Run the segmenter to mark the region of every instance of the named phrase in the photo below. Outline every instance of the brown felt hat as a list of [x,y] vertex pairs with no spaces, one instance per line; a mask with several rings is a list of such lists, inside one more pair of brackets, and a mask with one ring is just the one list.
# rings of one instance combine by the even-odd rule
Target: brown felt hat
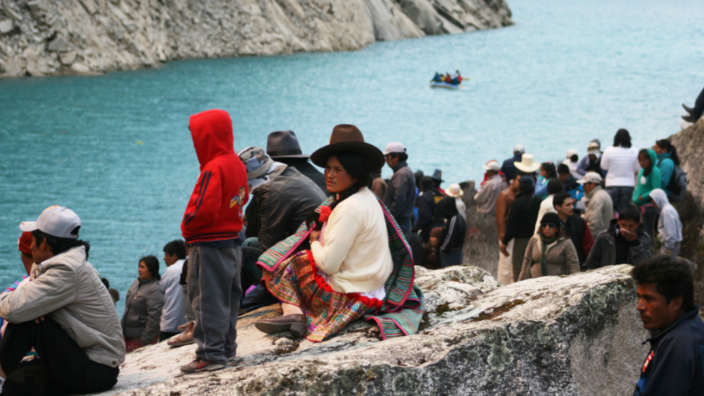
[[385,162],[384,155],[377,147],[365,142],[362,133],[356,126],[347,124],[342,124],[334,127],[328,145],[316,150],[310,157],[311,161],[316,165],[320,167],[325,167],[329,156],[334,153],[342,151],[358,153],[363,155],[367,158],[371,172],[379,171],[383,166]]

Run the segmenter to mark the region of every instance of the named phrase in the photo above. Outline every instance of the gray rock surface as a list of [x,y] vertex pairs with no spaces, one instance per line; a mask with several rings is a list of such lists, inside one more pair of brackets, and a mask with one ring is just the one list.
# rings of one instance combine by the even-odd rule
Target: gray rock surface
[[[454,33],[512,25],[511,12],[505,0],[179,0],[0,0],[0,77],[36,76],[69,73],[91,73],[159,66],[163,62],[176,59],[252,55],[267,55],[309,51],[338,51],[357,50],[378,40],[392,40],[421,37],[427,34]],[[65,62],[63,52],[76,52],[72,62]]]
[[647,336],[638,319],[634,284],[627,275],[630,265],[610,267],[566,277],[544,277],[502,287],[484,271],[475,267],[455,267],[434,271],[417,268],[417,283],[425,292],[428,312],[419,334],[380,342],[376,328],[363,322],[354,322],[341,334],[323,343],[293,340],[288,333],[266,335],[254,329],[253,322],[262,316],[274,316],[272,308],[265,308],[245,316],[238,323],[238,358],[234,366],[221,371],[183,376],[179,374],[179,366],[193,357],[193,346],[170,350],[163,344],[146,347],[127,356],[116,388],[103,394],[143,395],[420,395],[631,395],[647,350],[641,343]]

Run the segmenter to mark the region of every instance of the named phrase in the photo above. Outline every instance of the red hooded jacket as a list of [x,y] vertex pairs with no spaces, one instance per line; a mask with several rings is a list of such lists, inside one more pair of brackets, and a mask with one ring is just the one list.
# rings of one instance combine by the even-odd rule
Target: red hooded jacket
[[189,126],[200,165],[201,173],[187,206],[181,225],[182,234],[187,243],[219,241],[237,238],[243,224],[243,207],[248,199],[248,182],[245,167],[234,151],[234,138],[231,119],[228,113],[222,110],[209,110],[190,117]]

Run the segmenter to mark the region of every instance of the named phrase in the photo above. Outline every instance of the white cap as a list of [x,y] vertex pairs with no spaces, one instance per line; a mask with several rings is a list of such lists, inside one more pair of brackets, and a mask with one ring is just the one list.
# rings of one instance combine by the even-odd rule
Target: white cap
[[578,151],[575,149],[569,149],[567,152],[566,158],[570,158],[574,155],[578,155]]
[[482,167],[483,169],[489,171],[499,171],[500,169],[498,162],[496,160],[492,160],[488,162],[483,166]]
[[588,146],[587,151],[588,155],[593,155],[591,154],[598,156],[601,154],[600,147],[600,146],[597,142],[593,142],[592,140]]
[[[60,238],[74,239],[78,239],[78,229],[81,225],[80,219],[76,213],[66,207],[56,206],[51,206],[42,212],[36,221],[20,222],[20,230],[24,232],[31,232],[37,229],[49,235]],[[75,230],[75,234],[71,233]]]
[[513,151],[514,153],[519,152],[520,154],[524,154],[525,153],[525,149],[523,145],[519,144],[517,144],[516,146],[515,144]]
[[406,148],[405,147],[402,143],[398,142],[394,142],[387,144],[386,148],[383,155],[387,155],[391,153],[402,153],[406,152]]
[[582,184],[591,182],[594,183],[601,183],[602,181],[602,176],[595,172],[590,172],[586,174],[585,174],[582,179],[578,180],[577,183]]

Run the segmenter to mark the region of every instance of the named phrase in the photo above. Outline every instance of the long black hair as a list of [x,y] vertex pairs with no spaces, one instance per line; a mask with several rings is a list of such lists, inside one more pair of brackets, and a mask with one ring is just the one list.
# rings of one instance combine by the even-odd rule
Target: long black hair
[[549,162],[545,162],[541,164],[541,168],[545,171],[547,175],[544,179],[549,179],[553,178],[558,177],[555,166],[553,163]]
[[644,176],[648,176],[651,172],[653,168],[656,164],[653,163],[652,159],[648,150],[649,149],[641,149],[639,152],[638,156],[644,155],[650,163],[650,165],[648,168],[644,168],[643,170],[643,174]]
[[143,257],[138,262],[144,262],[147,268],[154,279],[158,280],[162,279],[159,273],[159,261],[156,257],[152,255],[147,256]]
[[667,150],[676,166],[680,166],[680,161],[677,152],[676,147],[672,145],[670,141],[667,139],[664,139],[656,141],[657,146],[658,146],[663,149]]
[[[47,234],[37,229],[31,233],[37,246],[39,246],[45,239],[54,257],[75,247],[84,246],[86,254],[86,260],[89,256],[90,244],[87,242],[79,239],[61,238]],[[77,234],[80,227],[73,231]]]
[[613,146],[616,147],[630,148],[631,146],[631,138],[629,132],[625,129],[619,129],[615,135],[614,138],[614,142]]

